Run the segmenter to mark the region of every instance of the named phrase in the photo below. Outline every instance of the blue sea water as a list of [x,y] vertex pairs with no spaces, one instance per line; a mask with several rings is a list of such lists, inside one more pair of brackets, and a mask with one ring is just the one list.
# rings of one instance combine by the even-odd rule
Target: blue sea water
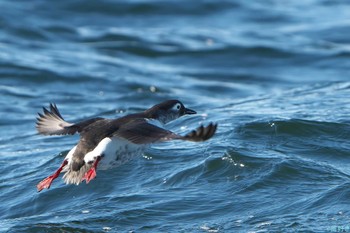
[[[180,1],[143,0],[51,1],[15,1],[5,0],[0,2],[0,170],[0,232],[244,232],[350,232],[350,145],[349,141],[350,125],[350,2],[345,0],[265,1],[224,0]],[[61,179],[56,180],[48,191],[36,192],[36,184],[58,168],[66,154],[79,140],[79,136],[57,136],[47,137],[37,134],[35,127],[36,114],[51,103],[56,103],[67,121],[76,122],[86,118],[99,116],[113,118],[140,111],[164,100],[178,98],[188,107],[197,111],[197,115],[183,117],[167,125],[168,129],[183,134],[202,124],[216,121],[219,125],[217,134],[209,141],[199,144],[188,142],[171,142],[153,145],[143,156],[113,170],[99,171],[97,177],[87,185],[65,185]]]

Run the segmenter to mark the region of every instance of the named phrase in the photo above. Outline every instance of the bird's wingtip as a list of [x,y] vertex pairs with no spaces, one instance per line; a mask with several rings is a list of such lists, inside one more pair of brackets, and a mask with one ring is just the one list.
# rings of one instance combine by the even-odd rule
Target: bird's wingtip
[[212,123],[212,122],[206,126],[201,125],[201,126],[187,134],[183,137],[183,139],[196,142],[205,141],[213,137],[217,129],[218,124],[216,123]]

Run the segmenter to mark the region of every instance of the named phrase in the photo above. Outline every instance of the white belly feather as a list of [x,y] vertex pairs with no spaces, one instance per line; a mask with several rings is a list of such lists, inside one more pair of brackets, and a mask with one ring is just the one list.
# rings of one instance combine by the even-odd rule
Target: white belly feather
[[87,163],[95,161],[97,156],[103,156],[97,168],[103,169],[107,169],[121,165],[127,162],[137,156],[140,156],[146,147],[145,145],[141,145],[130,143],[129,141],[116,137],[112,138],[104,138],[97,146],[94,150],[90,152],[85,155],[84,160]]
[[68,163],[69,165],[72,159],[72,157],[77,147],[78,146],[74,146],[68,153],[65,158],[66,161],[67,159]]
[[[86,164],[93,163],[98,156],[102,156],[97,168],[105,170],[110,168],[119,166],[127,162],[137,156],[140,156],[143,152],[147,145],[142,145],[134,144],[124,139],[115,137],[113,138],[104,138],[95,148],[95,149],[89,152],[84,156],[84,160]],[[68,153],[65,158],[68,162],[68,165],[63,168],[63,172],[65,172],[64,179],[67,184],[79,184],[85,174],[91,166],[82,166],[79,171],[74,171],[70,169],[73,156],[76,150],[77,146],[74,146]]]
[[[129,161],[135,157],[140,156],[147,147],[147,145],[143,145],[135,144],[123,139],[116,137],[112,138],[105,138],[97,145],[93,151],[91,151],[84,156],[85,163],[90,163],[94,162],[97,156],[102,156],[102,158],[98,165],[98,169],[104,170],[121,165]],[[70,164],[73,155],[75,151],[77,146],[74,146],[68,153],[65,158],[68,162]],[[64,171],[66,172],[69,168],[69,166],[65,166]]]

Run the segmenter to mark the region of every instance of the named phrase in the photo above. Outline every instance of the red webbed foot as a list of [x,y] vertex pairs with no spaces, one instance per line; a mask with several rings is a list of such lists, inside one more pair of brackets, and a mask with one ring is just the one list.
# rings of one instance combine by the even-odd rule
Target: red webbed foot
[[92,179],[94,179],[96,176],[96,170],[93,166],[92,168],[89,168],[91,169],[87,171],[82,179],[82,180],[86,180],[87,185]]
[[86,180],[87,185],[92,179],[94,179],[96,177],[96,173],[97,167],[98,164],[101,159],[100,155],[99,157],[97,157],[92,167],[87,171],[82,179],[83,180],[81,181]]
[[64,160],[60,167],[56,170],[56,172],[43,180],[37,185],[37,188],[38,192],[39,192],[46,188],[47,189],[49,189],[53,180],[57,178],[62,170],[64,166],[68,164],[68,161],[66,160]]

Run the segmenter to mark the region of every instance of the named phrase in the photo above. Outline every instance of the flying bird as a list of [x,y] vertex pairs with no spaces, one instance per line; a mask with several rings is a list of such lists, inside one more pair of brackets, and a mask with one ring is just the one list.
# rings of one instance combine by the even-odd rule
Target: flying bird
[[45,135],[67,135],[80,134],[80,139],[77,144],[68,152],[61,165],[54,173],[43,180],[37,186],[37,190],[40,191],[51,186],[53,180],[57,178],[61,172],[65,173],[63,177],[66,184],[79,184],[85,180],[87,184],[96,177],[96,168],[107,169],[121,165],[141,154],[150,144],[163,142],[173,140],[182,140],[196,142],[206,141],[212,137],[215,133],[217,128],[217,124],[211,123],[206,126],[202,125],[184,136],[177,134],[162,127],[165,124],[187,114],[196,114],[195,111],[185,107],[179,100],[167,100],[139,113],[130,114],[116,119],[96,118],[89,119],[76,123],[70,123],[64,120],[55,104],[50,104],[49,109],[43,107],[43,113],[38,113],[39,117],[37,118],[36,127],[39,133]]

